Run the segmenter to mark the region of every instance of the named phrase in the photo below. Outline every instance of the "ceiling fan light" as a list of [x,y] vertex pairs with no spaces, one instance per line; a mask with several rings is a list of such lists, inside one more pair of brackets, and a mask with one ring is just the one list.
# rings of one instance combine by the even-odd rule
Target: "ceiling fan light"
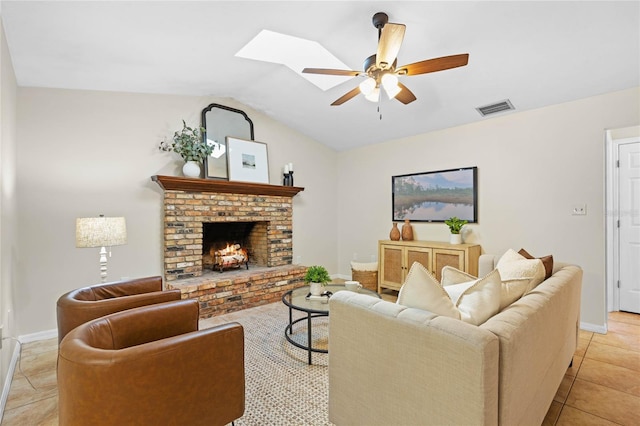
[[388,99],[392,99],[399,94],[402,89],[397,85],[391,87],[383,86],[387,95],[390,98]]
[[381,83],[387,95],[390,99],[394,98],[401,90],[398,84],[398,78],[395,74],[389,73],[385,73],[381,79]]
[[390,73],[386,73],[381,77],[381,82],[385,89],[390,89],[398,86],[398,77],[394,74]]
[[377,87],[375,87],[373,91],[372,90],[369,94],[365,94],[365,98],[369,101],[374,102],[378,102],[380,94],[380,89]]
[[373,78],[369,77],[362,81],[359,85],[360,91],[366,96],[370,94],[375,90],[376,86],[376,82]]

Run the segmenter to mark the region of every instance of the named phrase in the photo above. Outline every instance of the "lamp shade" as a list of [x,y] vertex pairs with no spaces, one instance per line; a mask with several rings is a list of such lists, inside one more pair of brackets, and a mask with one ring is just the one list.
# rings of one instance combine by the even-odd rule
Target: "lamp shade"
[[93,247],[114,246],[126,244],[127,242],[126,222],[124,217],[109,217],[100,216],[100,217],[76,218],[76,247],[81,248]]

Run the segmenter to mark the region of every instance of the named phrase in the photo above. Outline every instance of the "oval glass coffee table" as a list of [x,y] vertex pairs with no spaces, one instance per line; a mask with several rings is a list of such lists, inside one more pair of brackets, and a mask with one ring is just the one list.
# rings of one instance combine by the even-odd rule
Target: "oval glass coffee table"
[[[328,353],[328,349],[314,348],[312,338],[312,318],[325,317],[329,316],[329,297],[324,296],[320,299],[312,297],[308,297],[310,294],[310,286],[303,287],[291,290],[282,295],[282,302],[289,308],[289,323],[285,330],[285,336],[288,342],[295,346],[308,351],[308,364],[312,365],[312,352],[324,353]],[[293,332],[293,325],[306,320],[307,324],[307,337],[306,344],[297,342],[290,336]],[[330,284],[322,288],[324,292],[329,292],[333,294],[339,291],[348,291],[344,285]],[[361,287],[357,292],[363,294],[367,294],[375,297],[380,298],[379,294],[373,291]],[[307,315],[294,320],[293,317],[293,310],[305,312]]]

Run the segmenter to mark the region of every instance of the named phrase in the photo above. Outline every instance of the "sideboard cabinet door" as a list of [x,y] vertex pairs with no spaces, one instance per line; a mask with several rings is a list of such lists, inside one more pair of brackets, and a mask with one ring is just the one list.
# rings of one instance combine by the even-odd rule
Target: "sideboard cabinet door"
[[422,241],[402,241],[380,240],[379,245],[378,293],[384,288],[395,290],[400,289],[413,263],[418,262],[435,275],[437,279],[441,281],[441,271],[444,266],[451,266],[468,273],[477,276],[478,266],[478,260],[481,250],[480,245],[470,244],[463,244],[455,245],[444,242]]

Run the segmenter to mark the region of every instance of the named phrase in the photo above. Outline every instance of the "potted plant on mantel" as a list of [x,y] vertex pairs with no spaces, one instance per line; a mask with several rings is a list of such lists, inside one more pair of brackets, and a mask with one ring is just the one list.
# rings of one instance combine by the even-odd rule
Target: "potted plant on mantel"
[[304,279],[305,283],[310,284],[310,294],[316,296],[320,296],[322,292],[322,287],[331,281],[331,277],[325,267],[321,266],[310,266],[307,270]]
[[451,233],[450,240],[450,244],[462,244],[462,238],[460,233],[463,226],[469,222],[466,220],[462,220],[454,216],[444,221],[444,222],[449,228]]
[[204,128],[192,128],[187,126],[183,119],[183,130],[175,132],[172,141],[164,140],[160,142],[159,150],[168,152],[172,151],[180,155],[185,162],[183,169],[184,176],[189,177],[200,177],[200,164],[211,154],[213,147],[203,141]]

